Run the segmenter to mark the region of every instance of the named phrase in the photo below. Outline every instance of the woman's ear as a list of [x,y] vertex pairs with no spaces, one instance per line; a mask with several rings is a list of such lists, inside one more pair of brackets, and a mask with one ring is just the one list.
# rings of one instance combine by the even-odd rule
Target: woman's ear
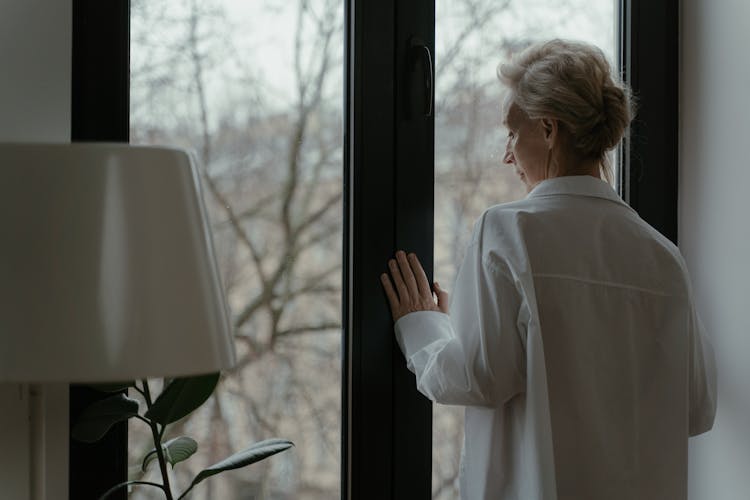
[[544,117],[541,119],[541,123],[544,134],[544,139],[548,149],[552,149],[554,147],[556,139],[558,135],[559,129],[558,124],[558,120],[550,118]]

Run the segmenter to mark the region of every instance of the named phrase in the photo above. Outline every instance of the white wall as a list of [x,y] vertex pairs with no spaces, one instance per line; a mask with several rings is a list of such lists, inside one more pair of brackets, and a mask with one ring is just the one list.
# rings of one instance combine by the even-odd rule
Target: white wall
[[[70,124],[72,0],[1,0],[0,5],[0,141],[31,141],[70,142]],[[27,387],[14,384],[0,384],[0,444],[0,499],[23,499],[29,496],[29,415]],[[46,387],[47,396],[45,413],[47,454],[46,469],[49,499],[67,498],[68,410],[66,385]],[[8,242],[0,241],[0,249]]]
[[0,61],[2,72],[0,85],[0,141],[70,141],[70,88],[72,33],[72,0],[1,0],[0,5]]
[[691,440],[690,499],[695,500],[747,500],[750,496],[750,54],[750,0],[683,0],[682,12],[681,53],[679,229],[680,247],[690,267],[702,318],[713,339],[719,372],[719,393],[717,419],[713,431]]

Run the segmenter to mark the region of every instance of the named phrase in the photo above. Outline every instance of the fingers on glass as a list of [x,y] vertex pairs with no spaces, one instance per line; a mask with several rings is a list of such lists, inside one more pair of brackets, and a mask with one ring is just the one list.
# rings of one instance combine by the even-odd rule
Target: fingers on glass
[[399,299],[400,303],[409,298],[409,294],[408,289],[405,283],[403,278],[398,264],[395,259],[390,259],[388,263],[392,278],[398,292]]
[[403,278],[409,293],[412,299],[417,299],[419,296],[419,291],[414,273],[407,258],[406,253],[402,251],[398,251],[396,254],[396,258]]
[[392,311],[395,311],[399,304],[398,298],[396,292],[393,287],[391,281],[386,273],[382,273],[380,278]]
[[422,297],[432,297],[432,292],[425,272],[416,254],[411,253],[407,256],[415,275],[419,293]]
[[426,298],[434,300],[431,288],[425,272],[415,253],[408,254],[400,249],[395,255],[395,259],[389,259],[388,264],[391,280],[386,273],[381,275],[381,280],[392,308],[411,303],[416,304],[423,303]]

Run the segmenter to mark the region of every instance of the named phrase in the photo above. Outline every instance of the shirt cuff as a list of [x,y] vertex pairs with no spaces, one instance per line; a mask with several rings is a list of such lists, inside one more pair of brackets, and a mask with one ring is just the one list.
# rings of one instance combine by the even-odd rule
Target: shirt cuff
[[416,352],[437,341],[444,340],[448,340],[452,338],[452,327],[449,315],[438,311],[416,311],[405,315],[398,320],[394,326],[397,341],[402,352],[407,359],[414,355]]

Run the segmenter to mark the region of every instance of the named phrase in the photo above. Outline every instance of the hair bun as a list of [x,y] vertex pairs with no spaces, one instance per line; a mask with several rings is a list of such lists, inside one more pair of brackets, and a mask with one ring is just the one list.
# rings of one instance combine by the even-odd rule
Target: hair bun
[[601,107],[598,111],[598,116],[589,122],[589,127],[581,127],[579,141],[579,148],[585,153],[592,156],[600,156],[617,145],[627,130],[632,116],[630,95],[626,87],[619,86],[608,77],[601,89]]
[[584,156],[599,159],[606,176],[609,166],[606,152],[616,146],[626,132],[633,115],[632,98],[629,88],[613,76],[610,65],[601,49],[583,42],[555,39],[531,45],[515,56],[512,61],[498,67],[498,77],[512,90],[514,102],[532,118],[551,117],[563,123],[571,134],[573,146]]
[[609,137],[604,137],[602,142],[603,150],[608,150],[616,146],[626,131],[631,120],[631,109],[629,92],[611,81],[606,84],[602,90],[603,112],[605,119],[606,127],[610,132]]

